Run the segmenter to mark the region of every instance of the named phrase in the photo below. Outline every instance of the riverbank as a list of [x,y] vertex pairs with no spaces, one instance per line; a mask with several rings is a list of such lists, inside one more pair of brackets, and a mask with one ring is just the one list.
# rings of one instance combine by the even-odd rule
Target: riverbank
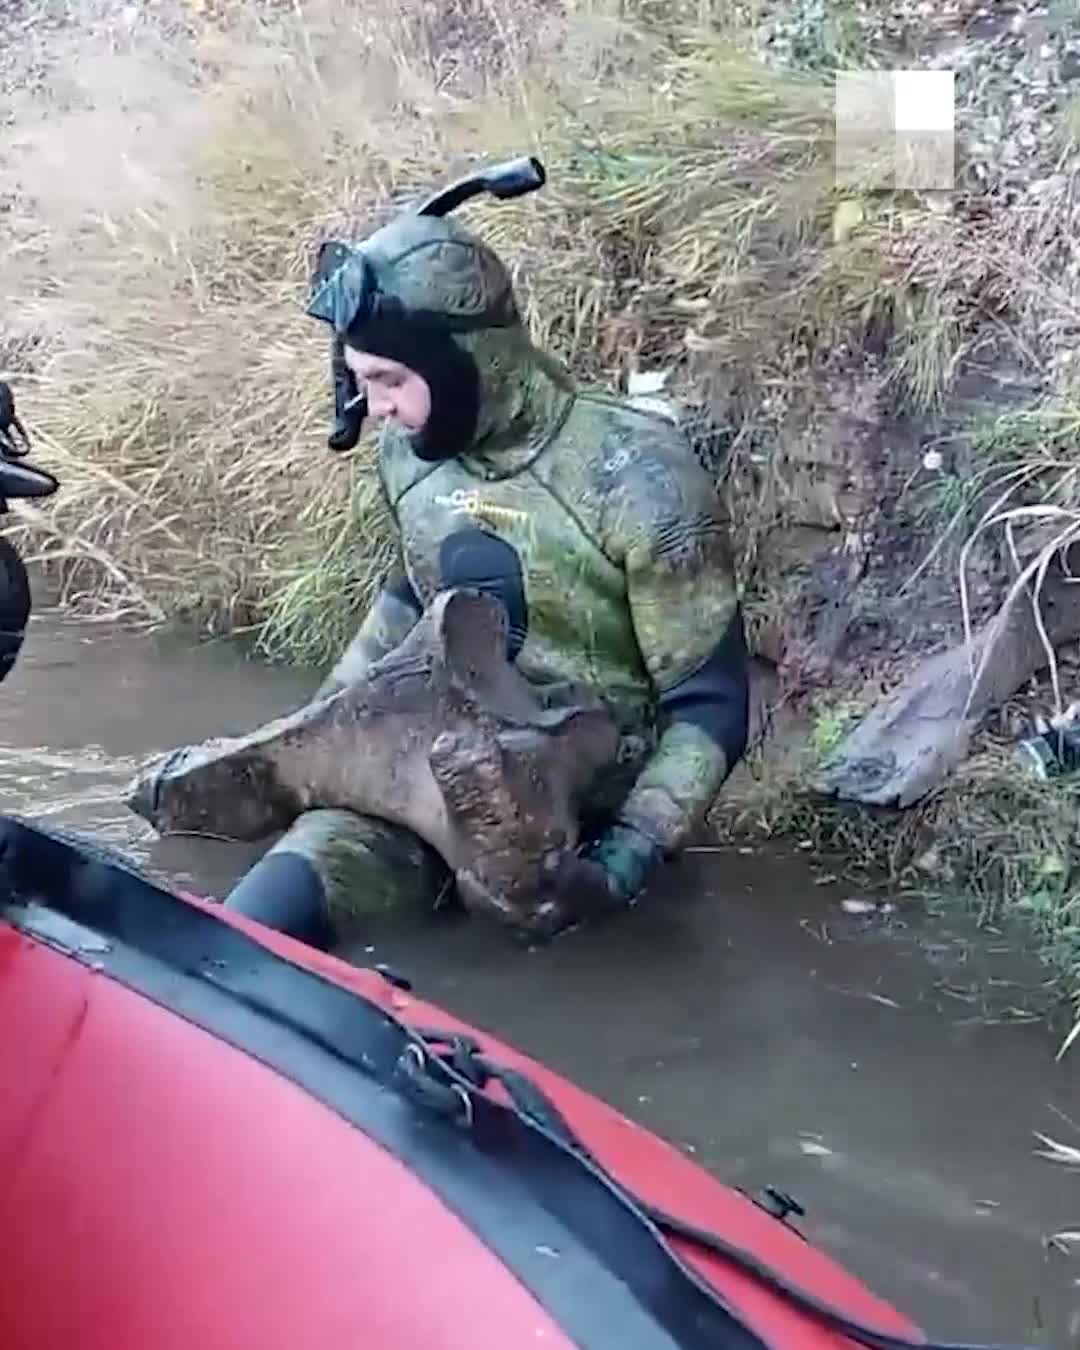
[[[367,227],[394,205],[485,158],[537,152],[549,167],[549,186],[521,204],[479,204],[468,216],[517,267],[534,334],[584,376],[626,390],[635,374],[662,383],[729,504],[768,725],[779,731],[744,776],[731,828],[808,838],[884,870],[894,888],[968,895],[987,921],[1003,906],[1030,919],[1033,939],[1068,985],[1077,967],[1074,788],[1035,786],[1017,774],[1008,746],[1031,713],[1075,693],[1074,638],[1051,646],[1058,686],[1018,684],[1009,715],[981,716],[962,761],[904,810],[827,799],[816,788],[825,749],[843,759],[846,735],[934,657],[954,647],[999,609],[1018,573],[1075,540],[1080,418],[1073,361],[1080,295],[1074,143],[1080,31],[1062,7],[951,5],[649,0],[384,5],[327,0],[252,8],[217,0],[160,0],[138,7],[101,0],[8,2],[1,67],[0,206],[9,239],[0,277],[19,302],[0,318],[0,376],[15,381],[43,461],[65,485],[48,512],[23,516],[27,540],[77,614],[194,622],[205,634],[247,633],[272,660],[326,664],[350,634],[385,566],[390,544],[366,443],[344,460],[327,452],[325,345],[301,312],[311,257],[325,232]],[[833,75],[837,68],[898,64],[957,69],[957,191],[886,192],[834,182]],[[904,729],[874,752],[898,754]]]
[[1069,1006],[1080,986],[1080,921],[1076,861],[1080,854],[1080,779],[1044,782],[1031,778],[1008,738],[984,734],[963,764],[929,798],[903,811],[838,802],[815,792],[814,779],[823,755],[835,744],[836,724],[825,717],[798,733],[754,754],[713,809],[712,825],[720,841],[737,844],[780,841],[817,859],[822,872],[914,912],[966,912],[990,935],[1007,931],[1009,944],[1020,944],[1044,965],[1044,1010],[1053,1011],[1064,1036],[1070,1029]]

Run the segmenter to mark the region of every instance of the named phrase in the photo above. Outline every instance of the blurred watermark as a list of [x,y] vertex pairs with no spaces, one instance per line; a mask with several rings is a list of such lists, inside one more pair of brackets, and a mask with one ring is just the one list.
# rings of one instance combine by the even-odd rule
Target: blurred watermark
[[865,189],[950,189],[954,186],[955,168],[954,141],[955,97],[954,72],[898,70],[837,72],[835,92],[835,169],[837,186]]

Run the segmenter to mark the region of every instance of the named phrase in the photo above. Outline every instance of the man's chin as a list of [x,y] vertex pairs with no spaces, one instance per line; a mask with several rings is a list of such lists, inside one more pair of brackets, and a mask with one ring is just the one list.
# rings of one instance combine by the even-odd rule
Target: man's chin
[[412,452],[416,458],[426,463],[438,463],[453,457],[453,454],[431,444],[431,437],[424,434],[425,424],[416,430],[412,430],[402,422],[398,422],[401,430],[408,438]]
[[418,445],[414,438],[412,446],[413,454],[424,463],[439,463],[454,457],[452,454],[430,448],[426,446]]

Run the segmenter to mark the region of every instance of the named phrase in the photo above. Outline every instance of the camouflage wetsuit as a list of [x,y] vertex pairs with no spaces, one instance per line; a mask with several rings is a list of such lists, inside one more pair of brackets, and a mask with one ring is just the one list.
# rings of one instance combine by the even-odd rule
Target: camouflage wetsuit
[[[673,423],[602,394],[576,390],[566,373],[529,343],[507,274],[495,255],[451,219],[407,215],[323,263],[309,312],[333,324],[338,427],[331,444],[354,445],[360,417],[349,424],[349,395],[363,417],[364,400],[341,361],[342,343],[402,362],[426,377],[432,392],[432,416],[419,436],[388,423],[379,448],[379,472],[400,540],[399,562],[320,694],[347,684],[400,642],[438,588],[465,585],[499,593],[510,617],[511,657],[528,678],[556,698],[560,682],[586,682],[610,705],[623,732],[619,771],[604,785],[585,855],[620,903],[637,895],[658,859],[679,851],[745,748],[748,713],[747,657],[727,538],[713,485]],[[407,898],[430,901],[447,879],[445,870],[424,843],[399,827],[340,811],[313,811],[303,816],[233,893],[230,903],[263,916],[275,877],[290,887],[314,873],[336,929],[343,917]]]

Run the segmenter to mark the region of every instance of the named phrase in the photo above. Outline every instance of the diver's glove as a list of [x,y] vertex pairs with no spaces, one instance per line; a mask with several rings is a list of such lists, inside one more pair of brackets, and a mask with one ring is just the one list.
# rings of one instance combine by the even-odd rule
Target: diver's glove
[[654,841],[630,826],[616,823],[579,852],[562,854],[552,862],[545,884],[546,895],[537,908],[530,930],[532,936],[552,937],[568,928],[624,911],[633,904],[653,872],[663,860],[663,852]]
[[644,887],[650,876],[663,860],[663,852],[653,840],[629,825],[615,823],[598,838],[582,850],[582,858],[602,867],[606,874],[612,894],[624,905],[632,904]]

